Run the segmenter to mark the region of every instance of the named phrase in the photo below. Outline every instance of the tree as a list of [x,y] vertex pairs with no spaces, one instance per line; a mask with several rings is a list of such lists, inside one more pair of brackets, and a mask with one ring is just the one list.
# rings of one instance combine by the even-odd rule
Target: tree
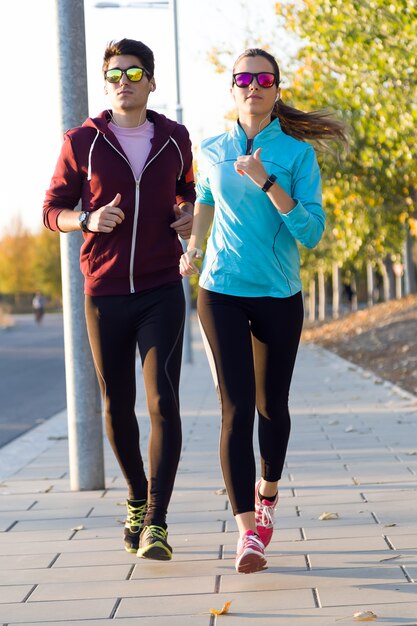
[[20,218],[13,220],[8,230],[0,241],[0,292],[6,294],[18,294],[26,292],[33,292],[36,288],[36,284],[33,264],[34,254],[33,238],[28,230],[24,227]]
[[[416,191],[417,183],[416,152],[417,93],[415,48],[417,44],[417,9],[414,0],[392,0],[389,4],[382,0],[306,0],[302,2],[276,3],[278,22],[293,30],[305,43],[298,53],[298,64],[290,90],[290,96],[300,108],[313,109],[331,108],[342,113],[351,128],[351,150],[341,160],[327,155],[321,162],[325,183],[324,202],[328,216],[328,229],[319,253],[320,257],[325,253],[328,263],[335,261],[359,270],[369,261],[375,265],[388,255],[394,261],[400,260],[405,236],[415,228],[417,213]],[[304,255],[304,265],[311,265],[311,254]]]

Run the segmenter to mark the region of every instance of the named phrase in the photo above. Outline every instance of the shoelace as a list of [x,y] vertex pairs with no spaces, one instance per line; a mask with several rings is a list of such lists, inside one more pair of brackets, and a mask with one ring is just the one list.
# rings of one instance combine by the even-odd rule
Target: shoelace
[[274,519],[275,503],[270,506],[264,504],[260,501],[260,505],[258,505],[256,512],[256,521],[264,526],[269,526],[274,524]]
[[154,525],[149,525],[149,530],[152,536],[157,539],[166,540],[167,532],[167,530],[166,530],[161,527]]
[[143,524],[147,509],[147,503],[145,503],[139,507],[135,507],[128,503],[128,511],[127,522],[131,528],[132,526],[139,527],[143,525]]
[[248,535],[250,536],[245,535],[244,537],[240,539],[240,548],[253,547],[259,549],[264,550],[264,546],[260,538],[255,535]]

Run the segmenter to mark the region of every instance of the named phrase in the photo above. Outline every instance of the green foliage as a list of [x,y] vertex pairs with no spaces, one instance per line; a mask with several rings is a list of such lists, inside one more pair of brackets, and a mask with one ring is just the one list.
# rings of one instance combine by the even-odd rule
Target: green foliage
[[[279,22],[296,33],[306,44],[299,50],[298,63],[289,92],[283,96],[292,99],[294,105],[305,110],[329,108],[341,113],[350,128],[351,145],[348,153],[338,158],[328,155],[320,157],[324,184],[324,203],[329,219],[326,234],[315,255],[326,260],[327,267],[333,260],[359,268],[369,259],[374,262],[388,254],[399,259],[406,226],[416,232],[416,190],[417,182],[416,155],[417,91],[415,51],[417,47],[417,9],[415,0],[394,0],[388,4],[385,0],[305,0],[297,3],[276,3],[276,10]],[[311,266],[312,252],[303,252],[304,269]]]

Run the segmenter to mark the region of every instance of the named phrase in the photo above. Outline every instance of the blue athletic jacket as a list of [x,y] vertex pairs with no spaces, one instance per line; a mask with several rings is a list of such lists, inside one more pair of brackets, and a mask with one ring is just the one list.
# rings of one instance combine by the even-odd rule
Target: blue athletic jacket
[[[322,208],[320,173],[314,149],[310,144],[297,140],[283,132],[278,119],[274,119],[266,128],[256,135],[252,144],[237,121],[231,131],[202,141],[198,162],[197,201],[214,206],[214,221],[205,256],[199,283],[205,289],[231,295],[251,297],[289,297],[301,290],[299,249],[297,242],[309,248],[316,246],[320,240],[325,226],[325,215]],[[268,174],[275,174],[279,185],[295,200],[296,206],[286,215],[280,214],[267,195],[246,175],[242,177],[235,171],[234,166],[237,156],[252,153],[261,146],[260,158]]]

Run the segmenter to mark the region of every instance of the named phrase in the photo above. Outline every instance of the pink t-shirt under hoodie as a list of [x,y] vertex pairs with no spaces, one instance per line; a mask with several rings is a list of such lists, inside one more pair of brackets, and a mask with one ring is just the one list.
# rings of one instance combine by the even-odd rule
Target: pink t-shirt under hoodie
[[125,153],[130,163],[137,180],[139,178],[151,149],[151,140],[154,135],[154,124],[146,119],[142,125],[131,128],[127,128],[119,126],[109,121],[109,127],[117,138]]

